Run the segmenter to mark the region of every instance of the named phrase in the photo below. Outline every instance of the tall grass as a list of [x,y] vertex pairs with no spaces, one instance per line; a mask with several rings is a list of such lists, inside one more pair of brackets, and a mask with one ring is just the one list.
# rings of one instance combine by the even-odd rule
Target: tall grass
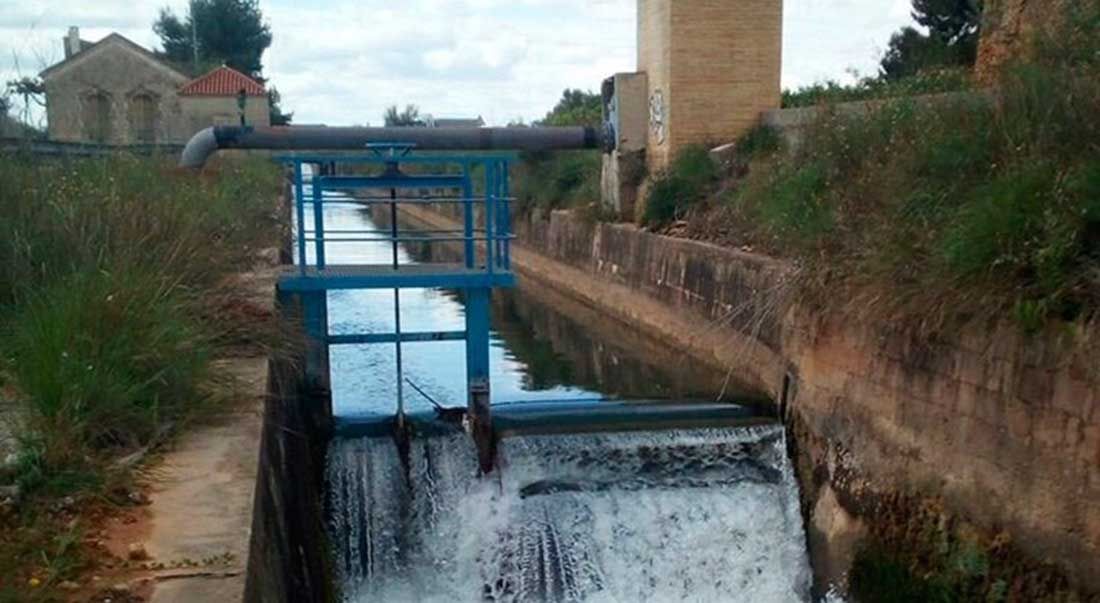
[[185,419],[208,395],[200,386],[211,377],[210,362],[225,341],[223,333],[231,327],[209,308],[220,295],[227,275],[251,266],[257,248],[275,245],[281,229],[277,213],[278,175],[276,167],[260,160],[225,164],[201,176],[177,171],[168,160],[117,157],[110,159],[45,162],[18,156],[0,156],[0,280],[0,348],[6,360],[3,371],[21,406],[28,452],[40,457],[28,462],[37,478],[67,471],[148,442],[167,423]]
[[597,151],[568,151],[564,152],[527,152],[522,154],[514,169],[513,189],[518,211],[525,213],[536,209],[545,210],[573,207],[581,207],[600,202],[601,154]]
[[1061,29],[1042,38],[1030,58],[1007,69],[998,92],[925,101],[903,97],[887,103],[868,116],[852,116],[825,109],[794,153],[777,152],[756,162],[719,209],[699,221],[720,226],[732,244],[752,243],[780,255],[796,258],[805,269],[808,291],[833,306],[845,299],[848,309],[889,319],[910,319],[934,327],[959,319],[1015,314],[1027,328],[1038,328],[1051,319],[1075,320],[1093,318],[1100,307],[1100,9],[1076,12]]

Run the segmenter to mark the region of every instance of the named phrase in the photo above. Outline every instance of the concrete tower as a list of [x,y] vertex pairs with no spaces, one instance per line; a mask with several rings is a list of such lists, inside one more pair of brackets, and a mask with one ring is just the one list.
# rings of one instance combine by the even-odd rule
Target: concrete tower
[[649,113],[646,161],[651,172],[665,167],[678,149],[691,144],[720,144],[733,141],[757,123],[761,112],[780,107],[783,0],[638,0],[638,71],[646,75]]

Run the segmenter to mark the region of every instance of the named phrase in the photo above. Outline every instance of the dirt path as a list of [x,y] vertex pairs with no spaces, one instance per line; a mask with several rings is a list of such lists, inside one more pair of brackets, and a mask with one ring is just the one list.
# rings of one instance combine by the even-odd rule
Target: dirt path
[[242,600],[252,518],[253,497],[262,422],[263,397],[266,390],[267,362],[264,357],[224,360],[224,369],[239,379],[238,404],[230,411],[213,417],[205,424],[192,426],[151,466],[145,479],[148,504],[110,519],[104,531],[107,536],[103,544],[109,553],[121,560],[130,559],[129,568],[115,576],[105,575],[100,582],[126,584],[138,600],[162,603],[211,601],[234,602]]

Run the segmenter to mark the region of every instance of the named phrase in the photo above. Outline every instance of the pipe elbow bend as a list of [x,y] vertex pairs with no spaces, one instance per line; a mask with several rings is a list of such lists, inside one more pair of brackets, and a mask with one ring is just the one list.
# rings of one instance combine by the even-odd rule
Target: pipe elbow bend
[[186,144],[181,154],[179,166],[190,169],[201,169],[209,157],[218,150],[219,146],[218,140],[213,127],[208,127],[194,134]]

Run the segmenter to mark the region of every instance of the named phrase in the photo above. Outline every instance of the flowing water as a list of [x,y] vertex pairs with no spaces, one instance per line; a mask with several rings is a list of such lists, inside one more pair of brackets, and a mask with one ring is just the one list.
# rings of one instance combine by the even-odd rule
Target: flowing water
[[[404,468],[390,439],[337,440],[331,446],[328,464],[330,542],[346,601],[806,601],[809,596],[810,578],[797,490],[780,426],[504,438],[497,449],[500,467],[491,478],[480,478],[471,442],[463,433],[415,440]],[[589,310],[577,310],[583,323],[555,311],[568,303],[549,292],[494,292],[491,383],[494,402],[629,398],[738,398],[744,395],[724,379],[601,321]],[[396,395],[393,345],[334,347],[331,353],[334,411],[338,416],[392,414]],[[461,342],[404,344],[404,372],[423,390],[446,405],[463,405],[465,369]],[[330,292],[329,311],[333,333],[393,330],[393,291]],[[459,295],[433,289],[401,292],[403,331],[462,329],[463,307]],[[388,263],[392,249],[385,243],[331,243],[326,249],[331,263]],[[349,203],[326,205],[326,228],[357,230],[377,228],[366,211]],[[429,402],[406,387],[406,408],[429,409]],[[415,261],[407,249],[401,249],[400,262]]]
[[331,538],[347,601],[713,601],[780,602],[807,600],[810,583],[798,497],[779,426],[746,428],[506,438],[500,451],[502,467],[491,480],[477,477],[477,461],[464,434],[416,441],[406,479],[391,442],[375,438],[335,442],[330,455]]

